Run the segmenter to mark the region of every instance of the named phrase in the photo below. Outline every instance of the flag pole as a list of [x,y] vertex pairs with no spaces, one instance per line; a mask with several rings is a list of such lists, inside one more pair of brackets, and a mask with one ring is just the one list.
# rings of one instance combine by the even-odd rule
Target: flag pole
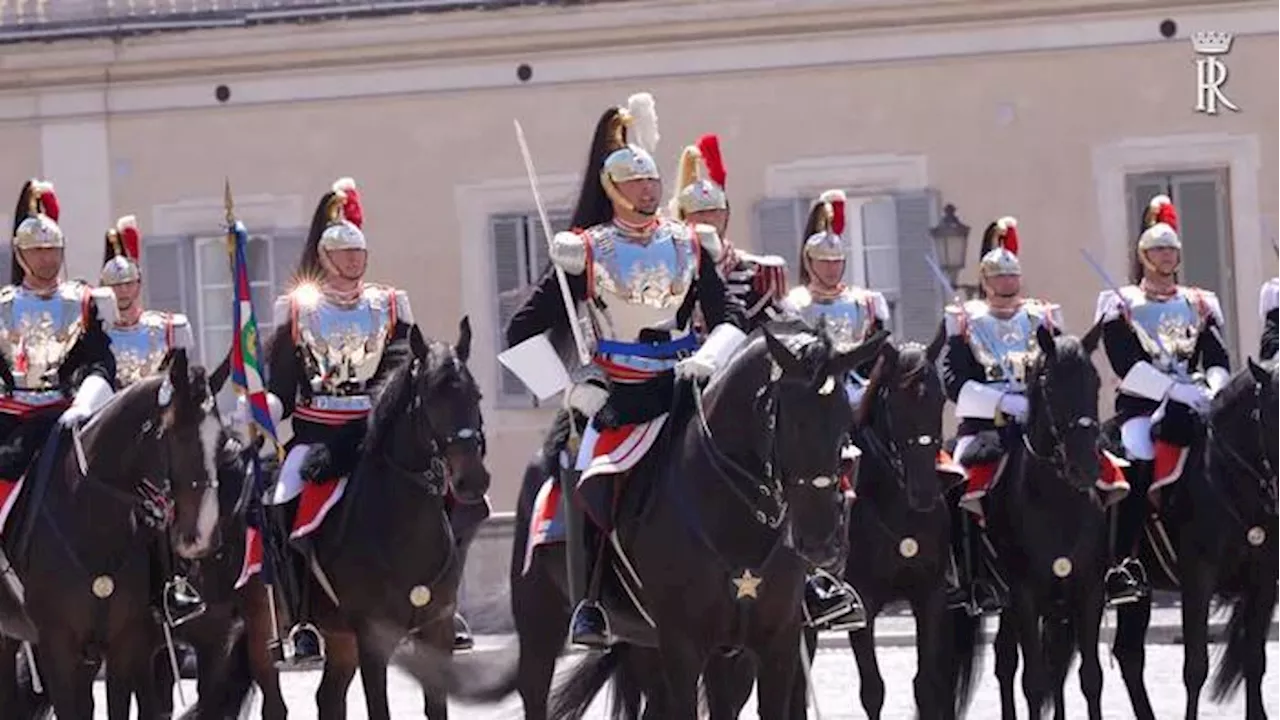
[[[248,430],[253,489],[253,497],[250,501],[251,507],[256,504],[257,508],[258,531],[263,548],[261,573],[268,606],[270,634],[269,647],[272,651],[280,651],[282,659],[281,633],[275,595],[271,547],[274,534],[269,531],[271,523],[262,501],[264,491],[259,456],[256,447],[261,433],[253,419],[252,408],[248,406],[251,400],[246,395],[244,399],[248,410]],[[237,232],[233,198],[229,178],[224,178],[224,202],[227,227],[227,239],[234,288],[238,286],[236,277]],[[237,386],[238,394],[245,395],[247,387]],[[276,442],[276,452],[278,456],[282,454],[282,449]],[[233,301],[238,305],[239,301],[233,288]],[[250,545],[246,543],[244,553],[250,552]],[[239,334],[242,328],[236,327],[233,331]],[[242,346],[241,355],[245,352]]]

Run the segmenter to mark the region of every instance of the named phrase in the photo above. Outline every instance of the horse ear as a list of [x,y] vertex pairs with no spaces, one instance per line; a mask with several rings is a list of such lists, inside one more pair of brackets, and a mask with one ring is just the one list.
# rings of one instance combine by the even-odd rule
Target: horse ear
[[1056,347],[1052,333],[1046,325],[1042,324],[1036,328],[1036,340],[1043,354],[1047,357],[1055,357],[1056,353]]
[[188,358],[185,348],[173,348],[168,357],[168,376],[178,398],[187,398],[190,390],[190,380]]
[[1081,339],[1081,343],[1086,353],[1091,355],[1096,350],[1097,346],[1101,339],[1103,326],[1103,322],[1100,317]]
[[409,335],[410,348],[415,358],[421,360],[426,358],[428,354],[427,344],[418,326],[414,325],[410,330]]
[[1255,362],[1250,355],[1247,359],[1248,368],[1255,382],[1259,384],[1264,385],[1270,381],[1271,373],[1263,366]]
[[945,325],[940,325],[934,337],[926,349],[926,361],[931,365],[935,364],[946,341]]
[[[844,374],[866,363],[878,354],[890,349],[896,354],[896,350],[890,345],[886,345],[885,341],[890,333],[882,328],[855,347],[836,356],[832,364],[832,371],[838,374]],[[893,365],[896,367],[896,357]]]
[[459,336],[455,346],[455,355],[464,364],[468,361],[469,357],[472,335],[469,317],[464,315],[459,324]]
[[780,366],[784,374],[798,376],[805,374],[804,366],[796,356],[766,328],[762,329],[768,351],[773,360]]

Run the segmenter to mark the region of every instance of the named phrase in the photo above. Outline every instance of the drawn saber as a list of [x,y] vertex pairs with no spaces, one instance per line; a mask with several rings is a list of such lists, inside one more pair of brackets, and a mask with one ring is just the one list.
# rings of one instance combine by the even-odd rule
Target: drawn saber
[[[1086,249],[1081,248],[1080,253],[1086,262],[1109,290],[1113,292],[1129,314],[1132,314],[1132,306],[1128,299],[1122,294],[1119,287],[1105,270],[1092,256]],[[1141,336],[1152,340],[1161,356],[1171,357],[1165,348],[1158,332],[1153,337],[1139,326],[1130,323]]]
[[[564,271],[553,261],[551,265],[556,276],[581,365],[585,366],[591,364],[591,356],[585,341],[574,301]],[[533,197],[549,250],[553,249],[553,233],[538,186],[536,173],[526,139],[519,120],[513,120],[517,137]]]

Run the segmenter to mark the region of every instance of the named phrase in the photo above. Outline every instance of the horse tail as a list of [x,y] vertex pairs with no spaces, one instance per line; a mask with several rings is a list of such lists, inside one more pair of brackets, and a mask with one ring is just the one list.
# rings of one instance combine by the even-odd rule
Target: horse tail
[[637,717],[640,691],[633,675],[625,671],[628,655],[627,645],[617,645],[602,653],[593,654],[574,667],[567,679],[557,684],[552,694],[548,716],[553,720],[582,720],[594,699],[608,682],[617,675],[619,682],[614,691],[615,702],[612,713],[614,720],[631,720]]
[[1244,683],[1244,657],[1248,650],[1247,644],[1250,639],[1246,621],[1253,610],[1254,601],[1252,594],[1244,593],[1231,602],[1231,618],[1226,625],[1226,647],[1217,661],[1217,666],[1213,673],[1213,686],[1210,690],[1210,700],[1217,702],[1228,700],[1240,689],[1240,683]]
[[956,712],[958,716],[963,716],[967,709],[971,700],[973,687],[982,669],[982,661],[978,650],[978,646],[982,629],[982,617],[970,617],[963,609],[950,611],[953,636],[951,669]]
[[[389,623],[374,621],[358,637],[362,645],[367,642],[373,652],[390,659],[390,663],[418,681],[423,687],[447,694],[453,699],[472,704],[488,704],[500,702],[516,691],[519,667],[519,643],[514,641],[491,653],[479,653],[472,655],[454,656],[451,650],[441,650],[411,636],[406,639],[402,629]],[[406,647],[410,652],[397,652],[402,647]]]
[[204,718],[239,718],[248,717],[248,712],[253,701],[252,691],[254,686],[248,642],[248,633],[240,632],[229,649],[222,673],[211,692],[201,693],[197,701],[180,716],[178,720],[200,720]]

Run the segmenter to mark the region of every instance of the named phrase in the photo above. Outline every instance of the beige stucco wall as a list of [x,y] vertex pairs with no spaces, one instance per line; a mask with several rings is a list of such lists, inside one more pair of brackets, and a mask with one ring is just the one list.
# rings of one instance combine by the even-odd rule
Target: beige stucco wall
[[[467,287],[493,281],[472,271],[462,243],[479,243],[486,258],[488,238],[468,232],[459,218],[459,189],[500,181],[522,181],[523,171],[510,122],[516,116],[523,123],[542,175],[578,174],[599,112],[638,89],[652,90],[658,101],[663,141],[660,164],[671,172],[681,146],[705,131],[721,134],[736,213],[729,233],[741,243],[751,243],[751,205],[763,196],[769,166],[828,156],[900,154],[925,156],[928,180],[974,229],[974,244],[986,221],[1004,213],[1019,216],[1028,291],[1063,303],[1071,327],[1087,327],[1099,284],[1077,256],[1079,246],[1103,255],[1093,159],[1095,148],[1126,139],[1187,134],[1255,135],[1258,146],[1258,212],[1277,216],[1277,42],[1275,34],[1237,39],[1229,57],[1228,95],[1243,111],[1210,117],[1194,113],[1193,55],[1187,41],[832,66],[338,99],[104,115],[113,174],[109,196],[116,215],[199,198],[220,198],[223,176],[230,176],[237,195],[303,197],[295,224],[305,226],[315,199],[336,176],[354,175],[362,188],[372,252],[370,277],[410,289],[418,322],[431,334],[452,338],[460,314],[469,313],[486,356],[478,361],[480,381],[491,391],[495,329],[488,304],[476,304]],[[546,425],[546,411],[488,411],[495,506],[511,509],[520,472]],[[0,123],[0,148],[12,168],[39,168],[39,129],[31,122]],[[1275,273],[1268,238],[1260,238],[1270,270],[1258,269],[1258,278]],[[554,205],[572,200],[561,191],[547,198]],[[506,209],[529,210],[528,199]]]

